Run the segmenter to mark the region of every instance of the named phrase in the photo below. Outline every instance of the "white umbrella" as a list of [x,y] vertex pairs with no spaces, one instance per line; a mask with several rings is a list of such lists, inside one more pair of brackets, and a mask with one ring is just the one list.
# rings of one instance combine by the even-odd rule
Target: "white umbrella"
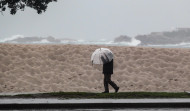
[[92,64],[104,64],[109,62],[113,59],[113,55],[112,51],[106,48],[98,48],[100,49],[96,49],[93,53],[91,57]]

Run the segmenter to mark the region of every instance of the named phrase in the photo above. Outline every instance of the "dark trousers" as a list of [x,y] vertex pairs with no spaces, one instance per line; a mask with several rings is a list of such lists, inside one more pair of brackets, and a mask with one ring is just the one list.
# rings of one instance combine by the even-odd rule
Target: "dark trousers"
[[119,88],[118,87],[111,79],[111,74],[104,74],[104,87],[106,92],[109,92],[109,88],[108,84],[109,84],[115,89]]

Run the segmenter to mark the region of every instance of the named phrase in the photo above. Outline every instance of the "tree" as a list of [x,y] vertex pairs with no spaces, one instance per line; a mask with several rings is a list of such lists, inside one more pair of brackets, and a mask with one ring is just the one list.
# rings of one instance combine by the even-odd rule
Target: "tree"
[[0,11],[2,12],[6,10],[8,7],[10,10],[10,12],[12,15],[16,14],[17,10],[22,10],[23,12],[26,6],[32,8],[36,10],[38,14],[42,14],[41,13],[46,11],[47,7],[47,5],[51,2],[55,2],[58,0],[0,0]]

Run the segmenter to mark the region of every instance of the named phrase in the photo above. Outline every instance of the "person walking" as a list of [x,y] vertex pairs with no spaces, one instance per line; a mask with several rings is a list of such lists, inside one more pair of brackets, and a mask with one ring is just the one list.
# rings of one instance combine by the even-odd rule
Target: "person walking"
[[103,72],[102,72],[104,75],[104,87],[105,91],[101,93],[109,93],[109,85],[108,87],[109,84],[114,88],[116,93],[118,92],[119,88],[111,79],[111,75],[113,74],[113,58],[110,62],[106,63],[106,61],[102,56],[101,58],[103,62]]
[[112,51],[107,48],[100,48],[96,49],[92,54],[91,57],[92,65],[95,64],[103,64],[103,72],[102,72],[104,75],[104,81],[103,79],[105,91],[101,93],[109,93],[109,86],[108,86],[109,84],[114,88],[116,93],[118,92],[119,88],[111,79],[111,75],[113,74],[113,55]]

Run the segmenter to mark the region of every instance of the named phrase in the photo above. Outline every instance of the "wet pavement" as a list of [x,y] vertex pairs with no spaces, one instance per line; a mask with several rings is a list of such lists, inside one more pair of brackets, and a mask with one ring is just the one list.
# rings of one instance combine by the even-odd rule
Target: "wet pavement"
[[179,98],[173,99],[59,99],[55,98],[47,99],[25,99],[7,98],[4,98],[0,99],[0,109],[7,110],[18,109],[16,110],[31,109],[82,109],[108,109],[113,108],[111,109],[120,108],[190,108],[190,99],[177,99]]
[[14,99],[16,98],[12,99],[13,98],[9,99],[5,98],[4,99],[0,99],[0,104],[27,104],[25,103],[29,104],[44,103],[50,103],[48,104],[55,103],[190,103],[190,99],[180,99],[176,98],[172,99],[55,99],[57,98],[45,99],[44,98],[42,99]]

